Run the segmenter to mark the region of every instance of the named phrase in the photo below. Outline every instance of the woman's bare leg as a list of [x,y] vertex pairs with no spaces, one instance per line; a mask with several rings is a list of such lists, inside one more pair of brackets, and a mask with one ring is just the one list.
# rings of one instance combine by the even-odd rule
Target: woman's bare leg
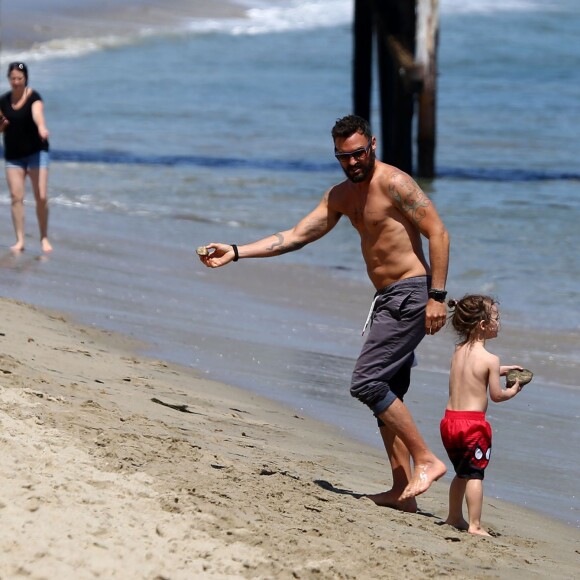
[[19,252],[25,249],[24,232],[24,204],[25,184],[26,170],[16,167],[6,168],[6,178],[11,198],[11,210],[12,220],[16,238],[16,243],[11,248],[14,252]]
[[47,253],[52,251],[52,246],[48,239],[48,216],[49,212],[48,207],[48,168],[37,168],[29,170],[30,179],[32,184],[36,202],[36,211],[40,233],[40,241],[43,252]]

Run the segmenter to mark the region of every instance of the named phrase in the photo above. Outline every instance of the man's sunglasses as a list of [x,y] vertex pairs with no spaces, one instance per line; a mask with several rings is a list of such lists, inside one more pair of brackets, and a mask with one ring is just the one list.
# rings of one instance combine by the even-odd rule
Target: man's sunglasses
[[352,158],[358,161],[367,155],[370,149],[372,144],[372,140],[370,139],[365,147],[357,149],[351,152],[337,152],[335,147],[335,157],[339,162],[348,161]]

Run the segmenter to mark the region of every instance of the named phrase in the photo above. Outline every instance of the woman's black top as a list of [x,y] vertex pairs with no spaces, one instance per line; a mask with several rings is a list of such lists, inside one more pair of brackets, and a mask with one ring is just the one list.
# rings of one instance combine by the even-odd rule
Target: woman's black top
[[32,117],[32,104],[37,101],[42,101],[41,96],[33,89],[31,94],[27,99],[24,105],[20,109],[14,110],[11,103],[11,91],[7,92],[0,97],[0,109],[9,122],[4,131],[4,158],[7,160],[16,160],[41,151],[49,151],[49,146],[48,141],[42,140],[38,133],[38,128]]

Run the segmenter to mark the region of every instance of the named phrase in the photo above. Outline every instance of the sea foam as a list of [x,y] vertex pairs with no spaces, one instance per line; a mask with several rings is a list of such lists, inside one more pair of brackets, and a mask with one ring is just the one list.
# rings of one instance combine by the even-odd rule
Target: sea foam
[[[0,56],[0,66],[15,60],[31,62],[54,58],[76,58],[92,52],[114,48],[139,42],[149,36],[166,36],[185,34],[212,34],[249,35],[282,33],[297,30],[312,30],[329,27],[351,26],[353,20],[354,0],[290,0],[286,2],[272,2],[256,0],[240,0],[239,3],[246,8],[245,18],[227,19],[196,19],[183,22],[181,27],[158,27],[150,25],[128,35],[114,35],[90,38],[64,38],[36,44],[28,50],[5,52]],[[439,5],[441,14],[490,13],[565,9],[567,0],[562,0],[555,5],[548,6],[540,0],[440,0]]]

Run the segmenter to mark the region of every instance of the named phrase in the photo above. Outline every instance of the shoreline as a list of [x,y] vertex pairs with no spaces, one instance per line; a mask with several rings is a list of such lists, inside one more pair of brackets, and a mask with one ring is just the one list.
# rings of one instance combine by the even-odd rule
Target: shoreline
[[0,40],[3,51],[13,52],[27,50],[39,44],[66,39],[85,39],[113,36],[136,35],[149,28],[170,29],[177,27],[188,21],[205,18],[243,18],[247,10],[241,5],[231,0],[166,0],[160,9],[159,2],[148,0],[130,0],[120,3],[115,0],[93,1],[86,2],[81,5],[73,0],[53,0],[48,7],[40,0],[22,0],[17,3],[1,3],[0,8]]
[[[188,222],[157,222],[158,231],[171,231],[162,245],[147,236],[152,224],[147,220],[131,220],[129,225],[113,214],[82,214],[74,210],[52,215],[57,251],[46,261],[39,261],[32,251],[15,259],[10,252],[2,262],[4,296],[61,312],[81,323],[139,338],[148,344],[141,353],[193,369],[207,377],[274,400],[337,427],[342,434],[383,452],[375,421],[367,409],[350,396],[347,386],[361,340],[360,331],[373,293],[368,283],[329,277],[325,269],[273,262],[247,261],[238,268],[227,268],[217,272],[201,267],[190,246],[212,239],[197,230],[193,239]],[[556,388],[548,378],[559,382],[574,372],[559,355],[574,351],[566,336],[548,337],[530,333],[509,333],[492,346],[506,364],[523,364],[537,373],[531,387],[509,404],[489,408],[498,450],[490,467],[488,494],[534,510],[578,528],[578,507],[575,488],[579,468],[559,444],[564,439],[573,444],[577,437],[577,388]],[[454,338],[446,331],[423,341],[408,403],[420,430],[438,456],[445,460],[438,427],[446,402],[449,356]],[[556,349],[557,358],[553,361],[547,346]],[[164,288],[170,279],[174,289],[168,294]]]
[[480,539],[442,524],[446,508],[447,484],[436,483],[420,500],[420,514],[405,514],[377,506],[359,495],[382,490],[389,476],[383,452],[343,437],[338,430],[257,395],[207,379],[192,370],[134,354],[146,347],[139,340],[71,323],[63,315],[2,298],[0,417],[2,425],[2,505],[4,532],[11,541],[0,568],[10,578],[20,570],[36,577],[155,577],[188,578],[197,573],[209,578],[299,577],[374,578],[387,563],[393,577],[425,578],[444,573],[457,578],[573,578],[578,566],[578,530],[544,516],[492,498],[484,499],[485,523],[496,537]]

